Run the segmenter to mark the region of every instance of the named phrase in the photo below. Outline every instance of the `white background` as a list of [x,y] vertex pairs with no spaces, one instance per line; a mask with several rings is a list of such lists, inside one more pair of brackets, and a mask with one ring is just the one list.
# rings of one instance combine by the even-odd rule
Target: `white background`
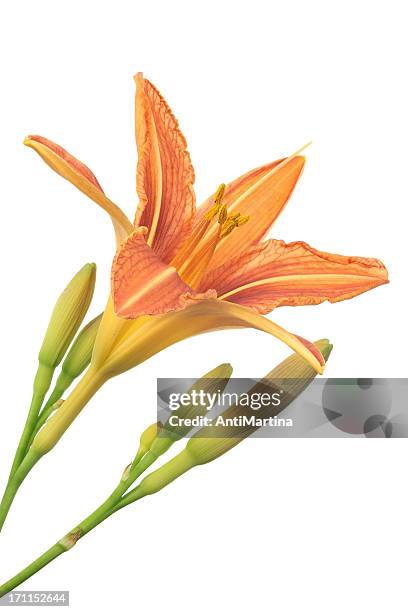
[[[403,2],[180,2],[37,2],[3,5],[0,28],[1,78],[1,363],[0,478],[4,484],[29,400],[38,350],[53,302],[70,277],[88,260],[98,263],[98,279],[92,315],[102,309],[108,290],[114,236],[108,219],[97,207],[48,168],[21,140],[28,133],[40,133],[60,143],[92,168],[108,195],[131,215],[136,204],[132,74],[140,69],[160,88],[180,120],[195,165],[198,203],[223,182],[253,167],[292,152],[312,138],[305,172],[288,207],[273,229],[273,236],[288,241],[302,239],[322,250],[382,258],[389,269],[392,283],[348,302],[311,307],[278,309],[272,316],[275,321],[312,340],[328,336],[335,345],[327,370],[329,376],[406,376],[406,142],[406,25]],[[244,443],[220,460],[187,475],[160,494],[122,512],[25,585],[28,589],[70,589],[73,609],[168,610],[249,609],[289,611],[406,610],[406,440],[255,440]],[[233,362],[236,376],[261,376],[288,352],[278,342],[255,331],[225,331],[184,341],[108,384],[91,403],[54,452],[40,464],[22,488],[0,540],[0,579],[6,579],[59,538],[107,495],[134,452],[140,430],[154,420],[156,376],[198,376],[224,360]]]

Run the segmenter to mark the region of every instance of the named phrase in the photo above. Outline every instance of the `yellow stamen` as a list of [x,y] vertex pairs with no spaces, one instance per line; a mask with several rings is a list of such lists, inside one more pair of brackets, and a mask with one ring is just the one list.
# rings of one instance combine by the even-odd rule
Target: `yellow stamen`
[[227,219],[228,215],[227,212],[227,208],[225,204],[221,206],[219,211],[218,214],[218,223],[221,225],[223,225]]
[[[278,172],[291,161],[300,154],[313,143],[309,142],[306,144],[291,155],[285,159],[275,166],[260,179],[249,187],[246,191],[241,194],[234,202],[232,202],[229,208],[230,212],[234,211],[239,208],[242,202],[243,201],[264,183],[269,180],[271,176],[272,176]],[[214,225],[208,230],[207,239],[213,236],[217,228]],[[230,232],[233,230],[229,230],[229,234]]]
[[214,200],[215,204],[220,204],[224,195],[226,186],[225,183],[221,183],[217,189],[215,194],[214,196]]
[[180,267],[196,248],[199,244],[205,235],[209,226],[209,221],[204,218],[202,218],[197,226],[193,232],[182,245],[171,262],[171,265],[177,269]]
[[229,223],[228,220],[221,232],[220,237],[222,239],[229,235],[235,228],[236,227],[237,227],[234,222],[230,221]]
[[[220,240],[231,233],[235,228],[244,224],[249,220],[249,216],[243,216],[238,212],[228,217],[227,205],[221,203],[225,190],[225,185],[223,182],[218,188],[214,196],[214,204],[204,216],[191,237],[187,240],[171,263],[177,270],[179,274],[190,287],[196,290],[199,288],[201,281],[204,276]],[[213,217],[218,217],[216,226],[217,230],[215,234],[209,237],[210,222],[215,218]]]
[[229,235],[235,228],[243,225],[248,222],[250,217],[249,215],[245,216],[241,216],[240,212],[228,217],[222,228],[220,236],[221,239]]
[[197,290],[212,258],[220,238],[221,230],[222,225],[218,225],[219,229],[215,237],[210,240],[210,242],[204,243],[194,252],[191,255],[179,269],[178,272],[183,279],[189,286],[195,290]]
[[245,224],[249,221],[250,217],[249,215],[245,216],[240,216],[240,214],[238,219],[237,217],[237,227],[239,227]]
[[226,186],[223,182],[217,189],[213,197],[214,201],[214,206],[212,206],[204,216],[207,221],[211,221],[218,214],[220,210],[222,198],[223,198]]
[[227,212],[226,207],[221,204],[222,199],[225,191],[226,186],[223,182],[217,189],[213,197],[214,201],[214,205],[210,209],[201,219],[192,233],[183,244],[171,262],[172,266],[179,270],[185,269],[189,261],[193,258],[197,247],[201,250],[199,246],[208,230],[211,220],[218,215],[218,220],[221,225],[224,223],[227,217]]

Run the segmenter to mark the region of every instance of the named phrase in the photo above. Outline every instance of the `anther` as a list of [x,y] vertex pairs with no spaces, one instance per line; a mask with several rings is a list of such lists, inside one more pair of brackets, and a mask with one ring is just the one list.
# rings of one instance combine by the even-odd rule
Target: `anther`
[[227,213],[227,208],[225,204],[222,204],[220,208],[218,214],[218,223],[221,225],[223,225],[227,219],[228,214]]
[[245,224],[249,221],[250,217],[249,215],[245,216],[241,216],[236,220],[237,226],[237,227],[241,226]]
[[241,216],[240,213],[237,213],[227,218],[223,226],[220,234],[220,238],[224,238],[230,234],[235,228],[243,225],[249,221],[250,216]]
[[214,204],[208,211],[204,216],[207,221],[211,221],[214,217],[218,215],[220,211],[221,203],[225,190],[226,186],[223,182],[217,189],[213,197]]
[[215,194],[214,195],[214,203],[219,205],[221,202],[222,198],[223,198],[226,186],[224,183],[221,183],[217,189]]

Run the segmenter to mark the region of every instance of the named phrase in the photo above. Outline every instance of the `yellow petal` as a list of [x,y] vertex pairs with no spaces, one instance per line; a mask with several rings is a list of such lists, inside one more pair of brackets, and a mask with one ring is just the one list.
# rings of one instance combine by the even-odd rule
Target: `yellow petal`
[[132,368],[169,346],[182,340],[206,332],[229,328],[254,328],[268,333],[282,341],[307,360],[310,365],[319,373],[323,373],[324,359],[311,343],[287,331],[268,319],[245,307],[216,299],[209,299],[193,305],[181,311],[173,312],[160,316],[142,316],[129,326],[118,342],[116,342],[102,367],[104,376],[114,376]]

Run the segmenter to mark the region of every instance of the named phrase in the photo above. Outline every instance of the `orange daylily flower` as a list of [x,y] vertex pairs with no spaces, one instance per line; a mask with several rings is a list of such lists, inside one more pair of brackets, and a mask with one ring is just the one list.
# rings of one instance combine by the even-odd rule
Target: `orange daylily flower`
[[[138,153],[137,176],[138,205],[134,223],[106,196],[94,175],[87,167],[57,145],[40,136],[30,136],[25,141],[55,170],[108,212],[114,224],[118,247],[112,267],[112,299],[105,313],[105,320],[116,325],[110,344],[114,354],[123,356],[131,353],[135,334],[151,333],[156,339],[156,349],[146,349],[145,357],[185,337],[214,329],[243,326],[261,329],[279,338],[304,357],[321,373],[325,361],[311,343],[285,330],[263,316],[278,306],[316,304],[326,301],[334,302],[350,298],[388,282],[387,270],[378,259],[335,255],[319,251],[302,242],[285,243],[264,238],[285,206],[302,172],[305,158],[298,154],[258,167],[221,188],[196,210],[194,190],[194,173],[185,139],[171,110],[156,88],[139,73],[136,77],[136,137]],[[158,336],[159,331],[166,336],[161,340]]]

